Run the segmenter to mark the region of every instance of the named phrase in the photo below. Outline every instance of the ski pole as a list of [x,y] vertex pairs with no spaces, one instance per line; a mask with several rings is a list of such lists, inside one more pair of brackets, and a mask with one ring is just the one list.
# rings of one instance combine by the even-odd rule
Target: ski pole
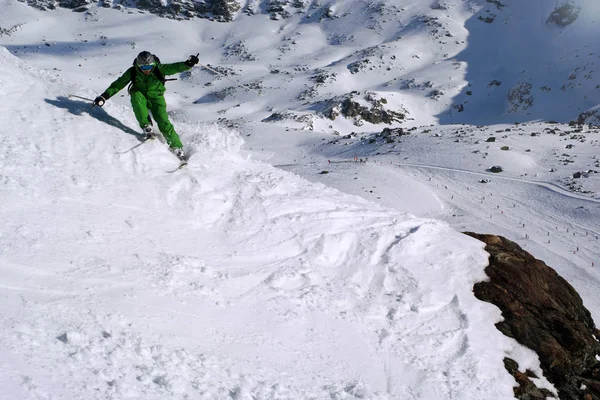
[[89,99],[86,97],[77,96],[76,94],[71,94],[67,97],[74,97],[83,100],[91,101],[92,103],[93,104],[89,107],[92,109],[97,106],[96,105],[95,100]]
[[77,98],[83,100],[89,101],[93,104],[91,104],[91,109],[92,109],[96,106],[95,102],[96,101],[85,97],[77,96],[79,95],[69,94],[68,97],[70,98],[72,97]]
[[68,97],[72,97],[87,101],[94,102],[94,100],[92,99],[87,98],[72,94],[69,94]]
[[225,78],[232,82],[237,86],[242,87],[246,89],[252,90],[261,95],[261,92],[247,85],[243,84],[240,83],[234,80],[214,69],[210,67],[201,64],[198,65]]

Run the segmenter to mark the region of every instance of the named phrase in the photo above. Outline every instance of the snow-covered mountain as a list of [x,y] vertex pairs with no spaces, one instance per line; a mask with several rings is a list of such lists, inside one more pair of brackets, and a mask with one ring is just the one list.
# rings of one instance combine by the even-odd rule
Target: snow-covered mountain
[[[380,1],[255,1],[147,2],[66,2],[31,0],[26,3],[44,10],[67,6],[89,24],[85,32],[96,32],[92,37],[73,32],[70,38],[61,42],[54,36],[38,38],[55,48],[41,49],[43,53],[63,52],[67,49],[111,55],[109,48],[119,44],[119,39],[111,36],[104,21],[119,19],[119,12],[130,25],[143,18],[139,13],[150,12],[167,17],[184,19],[186,27],[200,22],[199,17],[210,17],[224,9],[230,22],[202,24],[202,37],[187,36],[172,40],[174,47],[200,51],[202,61],[222,67],[220,71],[261,91],[267,99],[277,97],[277,102],[245,96],[227,80],[211,84],[215,77],[209,75],[200,83],[211,87],[195,100],[201,103],[231,104],[219,110],[228,119],[242,117],[231,108],[241,101],[254,103],[257,111],[266,112],[265,121],[297,121],[310,130],[342,131],[345,127],[342,118],[360,126],[368,123],[397,125],[407,118],[421,124],[433,122],[482,124],[522,122],[535,120],[567,122],[577,120],[580,114],[600,104],[600,79],[595,72],[598,56],[595,46],[600,27],[596,20],[600,14],[600,6],[592,0],[551,2],[545,1],[487,1],[434,0],[416,2]],[[4,22],[2,28],[7,35],[16,29],[27,29],[23,22],[13,17]],[[153,44],[167,36],[162,34],[149,42]],[[102,7],[111,7],[113,12],[101,13]]]
[[[457,232],[465,230],[505,235],[553,267],[578,290],[594,318],[600,318],[599,225],[598,129],[568,121],[594,122],[594,107],[600,104],[595,73],[599,7],[593,1],[354,1],[51,2],[0,0],[0,10],[0,201],[0,393],[11,399],[185,399],[451,399],[513,399],[516,382],[505,370],[506,358],[515,359],[522,374],[535,374],[538,387],[557,392],[543,375],[537,355],[499,332],[494,325],[502,319],[499,309],[474,297],[473,284],[486,279],[487,255],[481,243]],[[104,107],[91,109],[88,101],[67,95],[94,98],[123,72],[141,50],[150,50],[169,63],[199,52],[202,65],[168,82],[167,99],[171,118],[191,156],[188,168],[168,174],[178,163],[158,141],[139,145],[136,123],[125,92],[110,99]],[[580,379],[570,384],[586,393]]]

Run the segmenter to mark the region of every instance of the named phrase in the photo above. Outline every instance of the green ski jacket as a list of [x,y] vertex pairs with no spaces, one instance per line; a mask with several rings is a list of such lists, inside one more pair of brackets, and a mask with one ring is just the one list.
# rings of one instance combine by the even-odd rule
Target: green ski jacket
[[[121,76],[111,84],[103,94],[104,99],[108,99],[117,93],[130,83],[132,75],[135,75],[135,81],[132,83],[131,92],[141,92],[148,100],[156,99],[162,97],[165,91],[165,85],[160,79],[156,71],[153,71],[147,75],[138,70],[134,72],[136,66],[132,66]],[[155,67],[162,76],[166,76],[175,74],[192,69],[183,62],[177,62],[168,64],[159,64]]]

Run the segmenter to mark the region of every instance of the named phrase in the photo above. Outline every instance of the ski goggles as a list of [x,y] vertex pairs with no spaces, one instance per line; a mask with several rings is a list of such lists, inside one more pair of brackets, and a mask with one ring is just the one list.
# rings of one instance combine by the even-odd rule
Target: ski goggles
[[139,68],[143,71],[151,71],[155,66],[154,62],[153,64],[142,65],[138,65]]

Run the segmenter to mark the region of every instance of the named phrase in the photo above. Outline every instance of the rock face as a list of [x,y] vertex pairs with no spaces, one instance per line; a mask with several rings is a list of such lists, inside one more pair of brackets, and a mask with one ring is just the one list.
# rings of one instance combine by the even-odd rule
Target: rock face
[[190,0],[173,0],[165,4],[159,0],[134,0],[130,2],[121,0],[18,0],[27,4],[32,7],[43,10],[52,10],[58,7],[70,9],[80,12],[85,10],[95,4],[98,4],[106,8],[119,8],[125,6],[133,6],[141,10],[145,10],[165,18],[180,19],[207,18],[222,22],[228,22],[232,20],[234,13],[240,9],[240,6],[236,0],[202,0],[198,1]]
[[[501,309],[504,320],[495,325],[501,332],[533,350],[538,354],[545,377],[555,385],[561,399],[600,399],[600,363],[595,356],[600,353],[600,332],[596,328],[590,313],[583,305],[582,300],[574,288],[551,268],[522,249],[515,243],[503,237],[466,232],[466,234],[486,243],[485,249],[490,255],[489,265],[485,271],[490,278],[489,282],[480,282],[474,286],[475,296],[481,300],[495,304]],[[515,394],[521,399],[531,399],[542,398],[534,385],[533,390],[525,391],[523,387],[515,388]],[[511,362],[504,360],[508,370],[519,373]]]

